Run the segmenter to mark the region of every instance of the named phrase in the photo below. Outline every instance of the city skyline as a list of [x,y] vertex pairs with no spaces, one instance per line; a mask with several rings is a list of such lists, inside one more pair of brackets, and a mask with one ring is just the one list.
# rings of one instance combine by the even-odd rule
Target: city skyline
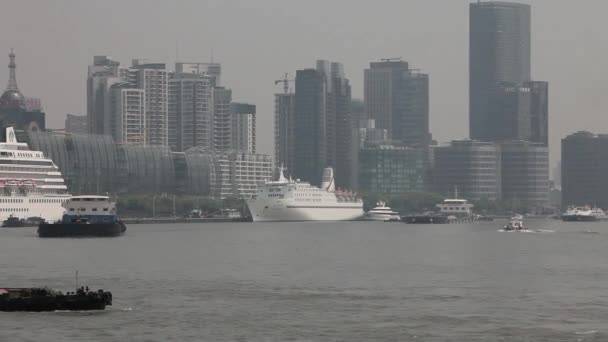
[[[292,20],[310,14],[309,6],[298,5],[290,6],[291,11],[275,2],[265,1],[252,8],[243,3],[225,4],[180,3],[175,9],[160,3],[151,13],[169,12],[169,16],[186,15],[191,10],[205,16],[204,9],[213,9],[219,17],[234,10],[235,19],[250,26],[247,31],[224,28],[223,42],[217,35],[219,28],[214,28],[215,18],[197,21],[200,25],[184,20],[169,29],[164,25],[156,29],[144,25],[116,35],[122,28],[111,20],[102,27],[102,22],[88,15],[87,6],[71,2],[35,5],[44,15],[41,22],[53,30],[43,31],[32,28],[24,29],[18,41],[6,36],[0,41],[8,50],[12,45],[19,57],[20,88],[24,93],[43,98],[49,127],[61,127],[67,113],[82,114],[86,113],[85,74],[91,55],[107,54],[123,62],[139,57],[162,61],[170,65],[175,61],[176,47],[181,61],[213,59],[223,65],[225,81],[241,100],[258,105],[259,151],[272,154],[273,94],[282,90],[272,82],[284,73],[307,66],[310,60],[325,58],[342,62],[353,86],[353,98],[363,98],[363,70],[370,62],[386,57],[401,57],[428,73],[432,79],[430,92],[431,128],[434,138],[441,142],[468,137],[468,55],[468,1],[445,2],[409,1],[407,13],[398,9],[405,8],[395,2],[384,2],[374,11],[367,13],[368,5],[353,4],[335,32],[324,35],[328,25],[322,20],[338,10],[334,4],[327,4],[326,12],[314,24]],[[552,1],[540,1],[532,4],[532,50],[533,78],[550,81],[551,87],[551,118],[550,143],[552,164],[559,159],[559,139],[576,130],[590,130],[600,133],[608,129],[608,120],[599,115],[608,107],[600,70],[608,69],[608,52],[592,42],[599,39],[603,26],[599,17],[608,4],[600,1],[587,1],[586,6]],[[6,31],[16,27],[30,5],[13,4],[12,16],[1,17],[0,27]],[[153,43],[133,44],[147,29],[159,36]],[[201,29],[197,39],[188,39],[181,33]],[[0,67],[0,79],[8,79],[8,70]],[[390,12],[399,12],[404,20],[390,22],[396,15]],[[68,26],[60,20],[63,16],[58,10],[66,11]],[[373,16],[370,23],[359,20],[368,14]],[[83,29],[75,32],[69,28],[82,23]],[[588,19],[578,25],[568,25],[583,17]],[[265,12],[274,5],[277,10],[271,14]],[[255,47],[256,54],[246,54],[247,50]],[[65,38],[61,42],[51,38],[59,35]],[[120,7],[137,6],[135,2]],[[387,21],[376,20],[385,15]],[[286,48],[277,47],[277,40]],[[64,83],[58,87],[56,81],[60,80]],[[93,20],[89,27],[83,23]],[[370,39],[381,35],[384,39]]]

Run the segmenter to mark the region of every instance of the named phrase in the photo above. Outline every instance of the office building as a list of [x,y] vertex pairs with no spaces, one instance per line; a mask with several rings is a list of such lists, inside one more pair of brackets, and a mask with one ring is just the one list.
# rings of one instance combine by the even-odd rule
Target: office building
[[369,143],[359,150],[359,184],[358,191],[367,193],[390,194],[401,194],[409,192],[418,192],[427,191],[428,177],[428,153],[426,148],[415,148],[383,144]]
[[456,188],[460,195],[469,200],[498,200],[502,198],[501,152],[497,144],[468,140],[453,141],[447,145],[433,147],[433,177],[435,192],[447,196],[452,196]]
[[431,140],[429,128],[429,78],[427,74],[420,73],[418,70],[410,69],[408,63],[404,61],[391,59],[370,63],[370,68],[364,71],[364,95],[365,109],[367,113],[367,119],[374,119],[377,129],[386,129],[389,134],[389,139],[400,141],[407,145],[414,146],[428,146]]
[[315,69],[305,69],[296,71],[295,91],[294,118],[294,169],[292,173],[294,177],[309,182],[314,185],[320,185],[323,168],[327,167],[327,82],[325,74]]
[[256,106],[252,104],[232,102],[231,104],[232,120],[232,129],[233,149],[254,154],[256,153]]
[[469,55],[470,91],[470,137],[477,140],[498,142],[503,141],[524,140],[548,145],[548,82],[531,81],[531,5],[509,2],[491,1],[470,3],[470,51]]
[[293,174],[295,167],[294,157],[295,139],[295,125],[294,121],[295,101],[295,93],[281,93],[275,94],[274,113],[274,142],[275,162],[278,167],[282,166],[287,169],[284,175],[289,175]]
[[232,197],[243,198],[250,198],[256,194],[258,185],[271,180],[273,171],[272,164],[272,159],[269,155],[249,153],[237,151],[233,151],[226,154],[225,158],[228,163],[228,178],[222,183],[229,185],[229,191],[221,194],[222,198]]
[[544,207],[549,206],[549,152],[547,147],[542,144],[523,141],[510,141],[499,144],[501,156],[501,173],[502,199],[508,201],[515,201],[520,203],[525,207],[532,211],[538,212]]
[[470,138],[485,141],[496,141],[489,129],[494,124],[490,115],[493,106],[492,95],[501,84],[517,85],[531,80],[531,35],[530,31],[531,17],[531,10],[529,5],[509,2],[481,2],[470,3],[470,25],[469,29],[470,39],[469,66],[470,80]]
[[573,205],[582,206],[586,205],[597,206],[603,208],[608,208],[608,167],[608,134],[594,134],[587,132],[578,132],[565,137],[561,142],[562,151],[561,166],[562,200],[562,206],[568,206]]

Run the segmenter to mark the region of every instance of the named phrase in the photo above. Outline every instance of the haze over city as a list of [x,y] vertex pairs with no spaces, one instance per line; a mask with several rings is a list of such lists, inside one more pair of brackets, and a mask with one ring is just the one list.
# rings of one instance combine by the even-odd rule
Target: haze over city
[[[106,54],[126,65],[135,57],[172,64],[176,61],[201,62],[213,60],[222,64],[222,82],[233,89],[233,99],[257,104],[258,144],[260,152],[272,154],[273,94],[282,91],[273,82],[287,72],[294,78],[295,70],[313,66],[316,59],[323,58],[342,62],[353,87],[353,98],[363,98],[363,70],[373,61],[388,57],[401,57],[430,76],[431,134],[440,142],[468,137],[468,0],[443,0],[379,1],[373,2],[313,1],[288,3],[283,1],[178,1],[102,1],[16,1],[0,13],[0,29],[5,32],[0,41],[6,52],[13,47],[17,55],[19,87],[24,93],[41,98],[47,114],[47,126],[62,128],[66,113],[86,114],[86,75],[92,56]],[[521,2],[532,4],[532,78],[550,82],[550,151],[552,164],[559,159],[559,140],[578,129],[599,133],[608,131],[605,73],[608,68],[608,51],[602,43],[607,24],[604,19],[608,3],[600,0],[588,0],[584,2],[541,0]],[[0,68],[0,80],[8,79],[8,68]]]

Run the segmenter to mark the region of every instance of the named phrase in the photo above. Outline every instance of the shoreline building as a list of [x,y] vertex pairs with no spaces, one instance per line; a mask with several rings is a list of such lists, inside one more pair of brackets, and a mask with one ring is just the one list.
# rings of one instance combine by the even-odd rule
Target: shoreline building
[[608,208],[608,179],[606,176],[608,173],[608,134],[595,134],[583,131],[580,131],[569,135],[562,139],[561,172],[562,200],[562,206],[568,206],[572,205],[581,206],[588,205],[593,206],[597,206],[604,209]]
[[511,141],[507,142],[502,142],[498,144],[501,153],[502,199],[509,201],[517,201],[530,210],[537,212],[542,212],[542,209],[549,205],[550,182],[549,181],[549,152],[547,147],[543,144],[526,141]]
[[359,182],[358,191],[382,194],[402,194],[408,192],[422,192],[427,190],[428,180],[428,150],[425,148],[416,148],[392,145],[385,142],[375,143],[370,142],[365,144],[359,151]]
[[488,200],[493,201],[502,199],[501,151],[499,147],[494,143],[469,140],[459,140],[443,146],[432,147],[434,157],[433,176],[435,192],[450,197],[456,189],[465,198],[469,200]]

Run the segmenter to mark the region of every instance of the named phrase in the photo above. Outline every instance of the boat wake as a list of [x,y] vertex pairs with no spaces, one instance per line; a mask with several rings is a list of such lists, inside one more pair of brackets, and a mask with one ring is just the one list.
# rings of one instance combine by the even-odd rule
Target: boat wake
[[500,232],[507,232],[526,233],[534,233],[538,234],[545,233],[555,233],[555,230],[544,230],[546,229],[532,230],[525,229],[519,230],[511,230],[501,229],[497,231]]

